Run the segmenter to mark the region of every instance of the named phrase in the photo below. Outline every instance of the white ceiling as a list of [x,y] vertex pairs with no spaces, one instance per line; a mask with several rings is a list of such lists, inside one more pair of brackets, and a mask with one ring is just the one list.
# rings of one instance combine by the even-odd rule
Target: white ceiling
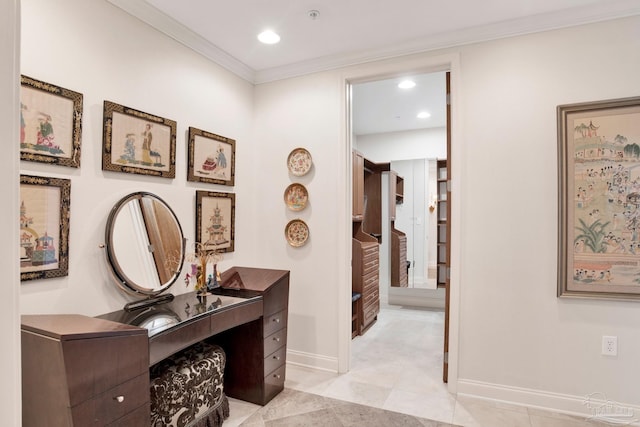
[[[640,0],[343,0],[107,0],[113,4],[170,36],[241,77],[255,84],[379,59],[510,36],[640,14]],[[444,125],[443,86],[435,92],[424,91],[435,86],[426,75],[412,92],[398,93],[395,80],[362,85],[359,97],[367,100],[354,109],[354,125],[357,135]],[[264,45],[257,41],[256,35],[268,27],[281,35],[281,43],[274,45]],[[415,109],[429,109],[433,117],[427,120],[415,121]],[[308,17],[311,10],[319,11],[317,19]]]
[[[357,84],[353,85],[352,96],[352,118],[353,134],[362,135],[432,128],[445,127],[446,123],[446,87],[445,72],[433,73],[402,77]],[[408,78],[415,82],[416,86],[411,89],[402,89],[398,87],[399,83]],[[417,112],[427,111],[432,116],[422,119],[417,117]]]
[[[403,54],[603,20],[640,13],[640,0],[368,0],[107,0],[252,82],[256,83]],[[266,28],[270,28],[281,34],[282,40],[278,45],[261,45],[255,36]],[[319,17],[314,20],[307,15],[310,10],[319,10]]]

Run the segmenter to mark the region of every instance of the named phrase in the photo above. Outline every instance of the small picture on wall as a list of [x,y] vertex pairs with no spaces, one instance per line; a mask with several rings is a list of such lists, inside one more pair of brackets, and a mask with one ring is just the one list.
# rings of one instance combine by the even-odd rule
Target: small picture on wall
[[80,167],[81,147],[81,135],[83,107],[83,94],[34,79],[23,75],[21,79],[20,126],[20,151],[22,160],[54,164],[76,168]]
[[235,175],[235,140],[218,135],[195,128],[189,126],[188,137],[188,172],[187,181],[200,182],[233,186]]
[[20,175],[20,269],[22,281],[68,276],[70,185],[70,180],[65,179]]
[[164,177],[169,178],[175,178],[176,125],[175,121],[149,114],[108,101],[104,101],[103,159],[102,170]]
[[235,194],[231,193],[224,193],[201,191],[196,191],[196,242],[202,244],[206,251],[229,252],[234,252],[234,242],[235,232],[234,228],[235,218]]

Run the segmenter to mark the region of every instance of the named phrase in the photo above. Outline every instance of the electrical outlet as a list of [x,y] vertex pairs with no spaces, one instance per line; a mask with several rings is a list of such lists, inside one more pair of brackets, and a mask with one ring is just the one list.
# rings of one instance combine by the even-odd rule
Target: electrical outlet
[[617,336],[602,336],[602,355],[613,356],[617,356]]

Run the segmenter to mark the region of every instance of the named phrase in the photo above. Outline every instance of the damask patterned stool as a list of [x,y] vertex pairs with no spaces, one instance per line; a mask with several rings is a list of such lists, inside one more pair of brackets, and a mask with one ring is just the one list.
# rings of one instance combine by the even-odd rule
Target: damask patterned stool
[[216,427],[221,426],[223,422],[229,415],[229,403],[223,389],[224,370],[226,361],[226,356],[222,348],[202,341],[154,365],[150,370],[151,388],[151,427]]

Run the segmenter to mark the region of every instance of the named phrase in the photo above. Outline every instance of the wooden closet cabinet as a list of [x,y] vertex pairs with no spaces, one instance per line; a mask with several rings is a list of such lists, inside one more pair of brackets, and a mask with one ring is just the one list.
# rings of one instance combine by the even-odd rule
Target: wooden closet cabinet
[[75,427],[100,426],[145,426],[150,424],[149,387],[149,341],[146,329],[105,320],[78,315],[23,315],[22,320],[21,336],[22,352],[22,410],[23,426]]
[[391,273],[391,281],[390,285],[394,287],[408,287],[407,260],[407,238],[405,233],[392,227],[391,229],[391,267],[390,265]]
[[352,288],[353,292],[360,293],[362,302],[359,306],[360,312],[359,318],[361,323],[360,328],[361,334],[365,332],[377,319],[380,307],[379,304],[379,245],[377,239],[365,233],[361,232],[358,223],[357,229],[352,240],[352,254],[353,258],[352,273]]

